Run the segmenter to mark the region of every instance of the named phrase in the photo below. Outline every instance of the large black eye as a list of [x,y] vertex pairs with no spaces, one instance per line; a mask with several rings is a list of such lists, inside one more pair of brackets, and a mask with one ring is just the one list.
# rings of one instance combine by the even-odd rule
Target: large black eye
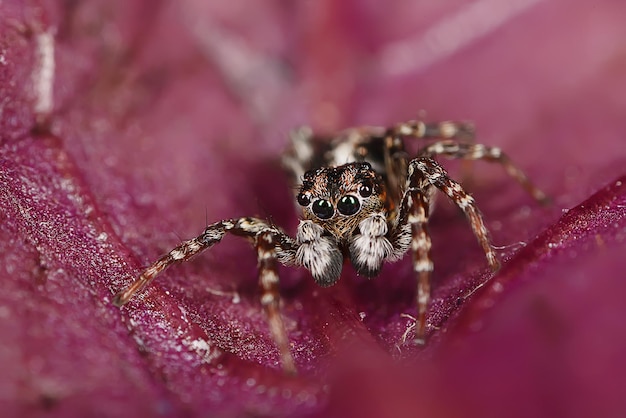
[[344,215],[352,215],[358,212],[360,208],[360,204],[358,199],[354,196],[350,195],[345,195],[347,196],[342,197],[338,203],[337,208],[340,213]]
[[328,219],[332,217],[334,213],[334,209],[331,203],[326,200],[321,199],[314,202],[312,206],[312,211],[318,218],[323,219]]
[[361,185],[359,189],[359,194],[363,197],[370,197],[373,191],[373,186],[370,182],[366,182]]
[[301,194],[298,194],[297,199],[298,203],[302,206],[308,206],[310,202],[310,197],[307,195],[303,193],[299,193]]

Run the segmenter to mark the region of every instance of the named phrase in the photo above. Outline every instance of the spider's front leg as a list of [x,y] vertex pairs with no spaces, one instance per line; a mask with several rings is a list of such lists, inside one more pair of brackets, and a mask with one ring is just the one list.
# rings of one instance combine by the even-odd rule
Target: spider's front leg
[[184,262],[199,253],[211,247],[221,241],[227,230],[232,229],[235,224],[230,220],[224,220],[208,226],[202,234],[195,238],[185,241],[160,258],[142,272],[136,280],[123,290],[117,293],[113,299],[113,304],[119,308],[129,302],[132,297],[143,289],[161,272],[171,265]]
[[279,278],[277,268],[277,261],[276,248],[280,246],[279,237],[273,231],[265,231],[258,234],[256,238],[256,245],[258,261],[259,275],[259,283],[262,291],[261,298],[261,303],[265,311],[271,335],[279,350],[283,369],[288,374],[296,374],[296,369],[294,361],[289,348],[289,342],[280,310]]
[[446,194],[466,215],[474,234],[486,255],[488,263],[493,271],[498,270],[500,265],[490,241],[488,232],[481,215],[472,197],[463,190],[460,184],[450,178],[444,168],[431,158],[424,157],[415,159],[409,162],[406,190],[402,199],[398,219],[398,223],[395,228],[394,241],[399,241],[406,238],[406,234],[410,232],[411,238],[410,248],[413,254],[413,268],[417,278],[417,303],[418,313],[416,327],[416,341],[423,344],[426,327],[426,312],[430,299],[430,277],[433,270],[433,263],[430,253],[431,241],[427,226],[430,204],[434,194],[435,188]]
[[113,304],[119,307],[125,304],[138,292],[146,286],[162,271],[171,265],[183,262],[218,243],[227,232],[250,239],[256,247],[259,271],[259,281],[262,292],[261,301],[267,316],[270,332],[279,350],[283,368],[288,374],[295,374],[296,370],[294,361],[290,351],[288,338],[280,312],[279,278],[277,272],[277,261],[286,264],[295,264],[296,254],[298,243],[279,229],[261,220],[254,218],[240,218],[221,221],[208,226],[198,237],[184,242],[163,256],[150,266],[131,284],[125,289],[116,294],[113,299]]

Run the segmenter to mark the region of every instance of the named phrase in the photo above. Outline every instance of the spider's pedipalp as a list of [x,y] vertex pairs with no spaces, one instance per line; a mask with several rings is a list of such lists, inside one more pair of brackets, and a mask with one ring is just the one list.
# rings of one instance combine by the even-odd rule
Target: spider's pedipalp
[[340,250],[335,238],[329,235],[323,235],[325,231],[323,227],[310,220],[304,220],[299,223],[296,239],[298,246],[295,256],[295,264],[303,266],[310,271],[314,279],[320,286],[327,287],[336,283],[340,277],[343,261],[343,255]]
[[381,269],[383,263],[393,252],[393,246],[387,237],[388,229],[387,220],[384,213],[376,213],[364,219],[359,224],[359,229],[360,233],[353,235],[349,245],[349,252],[351,262],[358,273],[370,278],[378,275]]

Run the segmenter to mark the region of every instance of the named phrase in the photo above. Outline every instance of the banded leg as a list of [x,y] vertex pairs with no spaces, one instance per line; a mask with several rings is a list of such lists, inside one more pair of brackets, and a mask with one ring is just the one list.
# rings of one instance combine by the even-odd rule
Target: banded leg
[[296,375],[296,369],[294,361],[289,348],[289,342],[280,311],[279,279],[277,269],[277,258],[275,249],[278,243],[274,233],[267,231],[261,233],[257,236],[256,245],[258,259],[259,275],[259,283],[262,291],[261,302],[266,314],[271,335],[279,350],[283,369],[286,373]]
[[181,263],[188,260],[195,255],[219,243],[227,232],[254,240],[256,236],[262,232],[271,232],[279,237],[277,244],[279,249],[278,257],[282,263],[291,264],[295,258],[297,244],[294,240],[279,229],[270,225],[264,221],[254,218],[243,217],[245,218],[225,220],[209,225],[198,237],[185,241],[163,256],[143,271],[137,279],[129,286],[115,295],[113,299],[113,305],[120,307],[126,304],[133,296],[144,288],[161,272],[173,264]]
[[514,179],[536,200],[542,204],[548,204],[550,200],[547,195],[535,186],[524,173],[521,169],[514,165],[510,158],[497,147],[490,147],[480,144],[458,142],[450,140],[433,143],[420,151],[419,156],[431,158],[436,155],[442,155],[451,159],[478,160],[485,160],[491,162],[495,162],[503,166],[508,175]]
[[296,241],[277,228],[261,220],[253,218],[240,218],[217,222],[209,226],[197,237],[184,242],[163,256],[142,272],[136,280],[125,289],[116,294],[113,299],[113,305],[120,307],[127,303],[134,295],[144,288],[161,272],[171,265],[183,262],[218,243],[227,232],[250,239],[254,242],[257,252],[259,267],[259,280],[262,290],[261,302],[266,312],[271,334],[279,349],[284,370],[288,373],[295,374],[295,365],[289,349],[289,344],[279,309],[279,301],[278,278],[276,266],[277,261],[286,264],[293,264],[298,246]]
[[466,193],[460,184],[450,178],[444,168],[431,158],[420,157],[411,161],[409,165],[409,178],[408,182],[412,184],[414,176],[422,177],[426,181],[434,186],[445,194],[465,213],[474,234],[485,253],[488,263],[493,271],[497,271],[500,265],[494,249],[491,245],[489,235],[481,214],[476,205],[473,197]]
[[208,226],[202,234],[195,238],[185,241],[163,256],[143,271],[137,279],[129,286],[115,295],[113,299],[113,304],[119,308],[129,302],[132,297],[143,289],[161,272],[171,265],[183,262],[221,241],[227,230],[232,229],[234,225],[232,221],[221,221]]
[[475,136],[475,130],[473,124],[466,122],[445,121],[441,122],[427,123],[416,120],[400,123],[389,129],[387,135],[390,136],[407,136],[422,139],[451,139],[464,140],[472,142]]
[[[423,343],[426,329],[426,312],[430,299],[430,277],[433,270],[433,265],[430,253],[431,247],[431,240],[427,228],[430,205],[435,187],[445,193],[466,215],[474,234],[486,255],[490,268],[495,271],[499,268],[499,264],[481,215],[472,197],[463,190],[460,184],[449,178],[446,171],[435,161],[429,158],[416,158],[409,163],[408,176],[405,193],[401,201],[397,222],[390,236],[395,250],[400,254],[405,247],[406,237],[410,233],[410,245],[413,255],[413,268],[417,278],[417,304],[418,314],[416,322],[416,342]],[[407,225],[411,227],[408,231]]]
[[[404,191],[404,183],[406,179],[408,156],[405,151],[404,144],[401,138],[389,131],[384,140],[383,159],[389,187],[387,191],[390,197],[387,201],[392,204],[399,201]],[[394,207],[388,207],[388,212],[393,212]]]
[[430,193],[426,193],[412,189],[411,194],[412,203],[408,217],[408,221],[411,226],[411,242],[413,269],[417,277],[417,307],[418,313],[416,323],[416,337],[415,341],[420,344],[424,343],[425,332],[426,328],[426,313],[430,299],[431,290],[430,285],[430,279],[433,269],[433,262],[431,256],[431,239],[427,227],[430,204],[428,200]]
[[[408,161],[408,157],[404,150],[404,145],[402,137],[411,137],[419,139],[455,139],[459,141],[466,141],[473,142],[474,138],[474,127],[471,123],[450,121],[427,123],[416,120],[400,123],[386,130],[384,137],[384,162],[390,188],[388,192],[392,194],[392,201],[398,201],[402,195],[407,169]],[[469,167],[465,167],[465,171],[469,172]]]

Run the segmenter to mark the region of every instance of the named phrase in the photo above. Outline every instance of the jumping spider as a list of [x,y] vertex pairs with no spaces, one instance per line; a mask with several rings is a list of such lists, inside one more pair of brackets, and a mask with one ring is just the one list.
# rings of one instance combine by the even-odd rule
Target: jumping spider
[[[335,284],[340,276],[344,260],[348,257],[358,274],[373,278],[379,274],[383,263],[399,261],[410,248],[417,287],[417,318],[415,328],[416,340],[423,343],[426,329],[426,312],[430,298],[430,280],[433,264],[430,254],[431,241],[427,225],[436,189],[442,191],[464,212],[492,270],[499,269],[499,263],[481,215],[474,201],[434,158],[438,155],[453,159],[496,161],[538,201],[546,202],[546,195],[536,188],[499,148],[474,143],[471,124],[452,122],[430,123],[410,121],[387,129],[371,127],[348,129],[331,138],[315,137],[308,128],[302,128],[291,134],[292,146],[283,159],[283,164],[300,183],[296,199],[302,210],[302,217],[294,239],[275,226],[261,219],[247,217],[220,221],[208,226],[199,236],[182,243],[151,265],[128,287],[116,295],[113,304],[122,306],[170,265],[184,261],[216,244],[228,233],[248,238],[256,248],[258,260],[261,301],[267,316],[270,332],[280,352],[283,367],[286,372],[295,373],[295,367],[279,308],[279,279],[277,273],[277,263],[289,266],[302,266],[309,270],[318,285],[325,287]],[[432,139],[412,158],[406,153],[404,140],[409,138]]]

